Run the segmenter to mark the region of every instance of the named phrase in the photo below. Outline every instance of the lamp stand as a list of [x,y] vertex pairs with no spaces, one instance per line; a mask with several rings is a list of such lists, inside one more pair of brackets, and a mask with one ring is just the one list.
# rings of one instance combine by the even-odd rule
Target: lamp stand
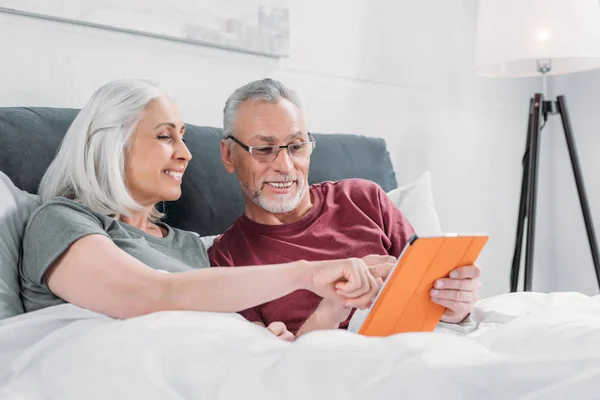
[[[523,240],[524,226],[527,219],[527,229],[524,277],[524,291],[531,291],[533,267],[537,194],[537,179],[539,152],[539,138],[541,129],[540,122],[542,114],[545,122],[548,114],[552,112],[552,101],[543,101],[543,95],[538,93],[530,100],[530,106],[526,145],[523,160],[523,170],[519,211],[518,216],[515,248],[511,270],[510,283],[511,292],[515,292],[518,286]],[[593,261],[597,280],[600,288],[600,260],[596,238],[581,172],[579,161],[575,146],[570,119],[564,96],[559,96],[556,101],[557,111],[561,118],[582,211]]]

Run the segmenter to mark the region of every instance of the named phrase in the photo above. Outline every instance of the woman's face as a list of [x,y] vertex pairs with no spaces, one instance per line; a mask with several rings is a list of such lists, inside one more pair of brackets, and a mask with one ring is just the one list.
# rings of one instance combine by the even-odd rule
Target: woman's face
[[132,136],[127,154],[125,173],[127,186],[133,198],[141,205],[150,207],[161,201],[172,201],[180,198],[182,177],[189,161],[192,157],[183,140],[185,126],[174,103],[166,97],[162,97],[149,103],[144,112],[142,118]]

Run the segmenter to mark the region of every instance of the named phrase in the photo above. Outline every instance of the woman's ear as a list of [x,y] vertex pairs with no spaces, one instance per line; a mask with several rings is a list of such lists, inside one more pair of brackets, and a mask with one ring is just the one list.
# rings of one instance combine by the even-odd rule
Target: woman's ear
[[220,143],[221,160],[227,172],[232,173],[234,172],[234,167],[232,158],[233,154],[230,144],[226,139],[222,139]]

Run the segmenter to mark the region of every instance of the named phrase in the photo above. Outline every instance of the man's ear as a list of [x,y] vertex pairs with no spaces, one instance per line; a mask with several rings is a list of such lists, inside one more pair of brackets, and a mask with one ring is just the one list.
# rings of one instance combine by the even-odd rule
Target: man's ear
[[230,145],[226,139],[222,139],[220,143],[221,160],[227,172],[232,173],[234,172],[234,168],[232,156],[233,156],[232,151]]

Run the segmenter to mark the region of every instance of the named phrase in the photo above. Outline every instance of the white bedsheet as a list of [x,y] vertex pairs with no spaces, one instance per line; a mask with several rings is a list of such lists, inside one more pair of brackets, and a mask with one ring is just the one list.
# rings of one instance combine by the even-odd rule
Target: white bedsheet
[[440,325],[434,333],[403,334],[385,338],[369,338],[345,331],[312,332],[292,343],[279,341],[266,331],[234,314],[179,312],[163,312],[124,321],[115,320],[69,305],[57,306],[0,322],[0,399],[255,399],[478,399],[568,399],[573,400],[600,399],[600,296],[590,297],[574,293],[516,293],[481,300],[469,321],[461,325]]

